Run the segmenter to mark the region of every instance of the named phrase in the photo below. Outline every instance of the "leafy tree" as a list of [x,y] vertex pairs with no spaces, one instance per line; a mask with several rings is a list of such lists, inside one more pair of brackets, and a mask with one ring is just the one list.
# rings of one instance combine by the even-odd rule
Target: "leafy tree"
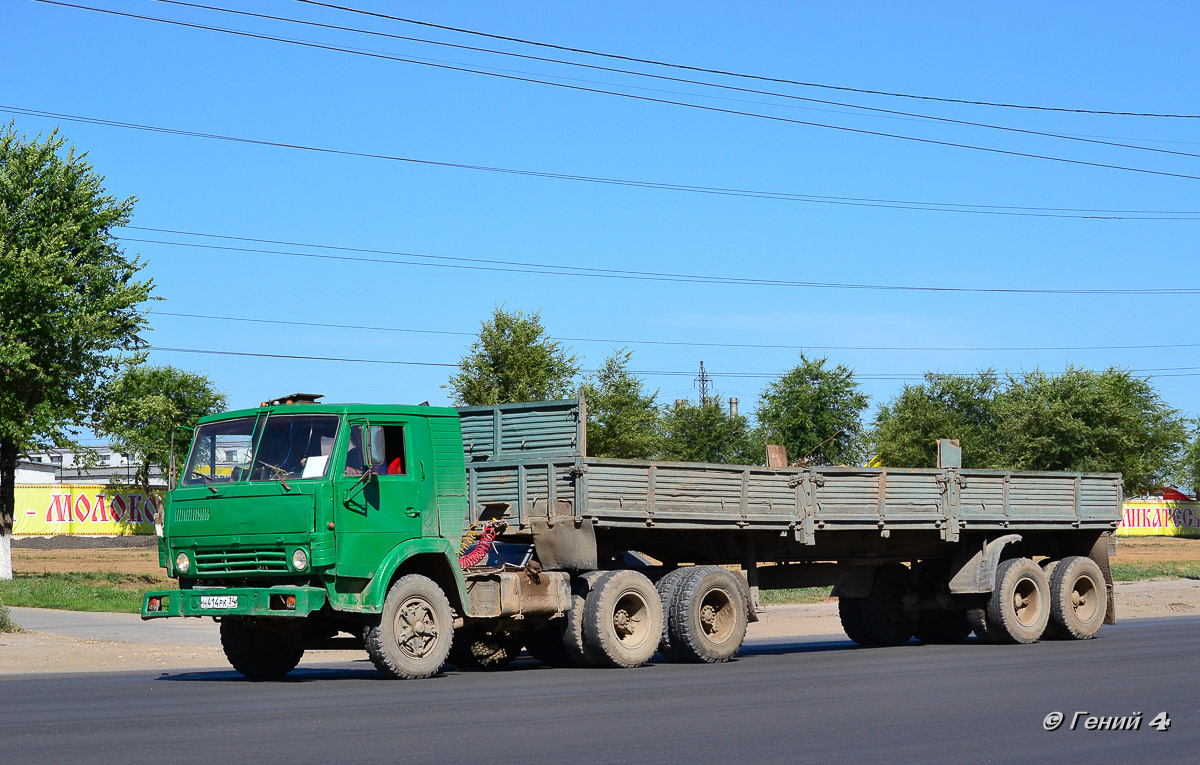
[[139,365],[128,368],[109,386],[106,397],[107,403],[97,420],[98,431],[113,437],[115,448],[138,457],[135,478],[145,492],[149,494],[149,477],[152,464],[164,470],[170,463],[172,434],[175,434],[175,457],[178,465],[183,465],[190,439],[185,428],[192,427],[200,417],[223,410],[227,404],[225,395],[215,390],[207,377],[168,366]]
[[762,464],[765,454],[762,441],[751,428],[745,416],[730,417],[720,404],[720,396],[714,396],[699,403],[688,401],[666,408],[661,417],[662,455],[664,459],[696,462]]
[[119,200],[105,192],[104,179],[72,148],[62,155],[65,140],[55,132],[45,139],[18,136],[11,123],[0,131],[0,307],[0,482],[0,578],[11,578],[10,542],[14,508],[15,470],[19,455],[35,447],[73,445],[72,435],[95,411],[108,381],[145,346],[139,334],[146,324],[143,304],[150,296],[153,281],[136,279],[143,263],[126,258],[110,229],[128,223],[135,199]]
[[996,400],[1002,389],[997,373],[989,369],[975,375],[940,375],[928,373],[923,384],[906,386],[898,396],[880,408],[874,420],[873,445],[882,465],[900,467],[936,467],[936,440],[943,438],[958,439],[962,447],[964,468],[994,468],[1002,466],[1002,459],[996,420]]
[[1146,379],[1136,377],[1127,370],[1112,368],[1102,372],[1071,367],[1059,376],[1037,371],[1027,372],[1019,376],[1009,376],[1006,390],[997,402],[998,433],[1004,449],[1004,466],[1012,469],[1122,472],[1127,494],[1137,494],[1157,489],[1168,482],[1187,438],[1186,427],[1177,410],[1169,408]]
[[659,413],[655,401],[658,392],[646,393],[642,383],[628,368],[632,353],[622,348],[609,356],[596,374],[586,379],[583,386],[587,407],[587,445],[590,456],[636,459],[649,459],[657,453]]
[[1182,453],[1177,474],[1177,483],[1180,488],[1200,499],[1200,419],[1192,421],[1192,430],[1191,439]]
[[539,311],[527,316],[521,311],[509,312],[497,305],[490,320],[482,322],[478,338],[459,364],[459,372],[451,377],[446,387],[451,389],[456,405],[489,405],[565,398],[572,392],[574,379],[580,369],[577,357],[559,342],[551,339],[542,324]]
[[868,407],[868,397],[861,392],[852,371],[842,365],[826,368],[826,359],[809,359],[802,355],[799,364],[787,372],[778,380],[769,384],[760,396],[755,416],[767,442],[784,445],[791,460],[806,457],[816,464],[857,464],[864,458],[862,413]]

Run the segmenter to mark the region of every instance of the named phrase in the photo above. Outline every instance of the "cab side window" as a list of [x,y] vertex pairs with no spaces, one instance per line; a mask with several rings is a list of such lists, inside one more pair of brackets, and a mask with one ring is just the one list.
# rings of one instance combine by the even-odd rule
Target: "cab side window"
[[346,454],[344,476],[362,476],[364,469],[365,452],[363,438],[363,426],[355,425],[351,427],[349,443]]
[[[404,475],[408,473],[404,439],[404,427],[399,425],[371,426],[372,434],[372,462],[377,463],[373,468],[374,472],[384,475]],[[382,454],[375,454],[379,450]]]

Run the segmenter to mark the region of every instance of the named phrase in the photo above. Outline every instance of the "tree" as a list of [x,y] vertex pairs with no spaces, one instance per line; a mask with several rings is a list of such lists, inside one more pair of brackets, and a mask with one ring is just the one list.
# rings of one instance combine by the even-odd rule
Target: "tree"
[[852,371],[841,365],[826,369],[826,359],[811,360],[801,355],[799,364],[787,372],[778,380],[769,384],[760,396],[755,416],[767,442],[785,445],[790,459],[806,458],[816,464],[857,464],[864,458],[862,414],[870,400],[861,392]]
[[102,178],[73,147],[61,156],[65,141],[55,132],[45,139],[18,137],[11,123],[0,132],[0,263],[0,377],[4,382],[0,389],[0,578],[11,578],[10,540],[13,521],[16,465],[19,455],[36,446],[71,446],[73,432],[89,423],[108,381],[146,346],[139,334],[146,324],[144,302],[149,298],[153,281],[136,279],[143,263],[125,257],[111,229],[128,223],[135,199],[118,200],[106,192]]
[[762,439],[757,437],[744,416],[729,416],[720,403],[720,395],[715,395],[698,403],[687,401],[665,408],[661,418],[661,452],[664,459],[697,462],[754,464],[763,462],[765,455]]
[[609,356],[595,375],[587,378],[583,386],[587,409],[587,447],[590,456],[636,459],[649,459],[657,453],[659,413],[655,401],[658,392],[646,393],[641,381],[627,369],[632,353],[622,348]]
[[527,316],[521,311],[509,312],[497,305],[490,320],[482,322],[478,338],[459,364],[459,372],[451,377],[446,387],[451,389],[456,405],[489,405],[565,398],[572,392],[574,379],[580,368],[577,357],[559,342],[550,338],[540,320],[540,311]]
[[215,390],[207,377],[168,366],[137,365],[127,369],[109,385],[106,395],[107,403],[97,419],[97,431],[113,437],[116,449],[137,456],[135,478],[145,493],[149,493],[149,478],[151,466],[156,465],[165,471],[170,462],[173,432],[176,463],[182,466],[190,441],[189,429],[202,416],[224,410],[227,402],[225,395]]
[[998,434],[1004,450],[1004,467],[1028,470],[1122,472],[1127,494],[1133,495],[1158,489],[1169,481],[1187,438],[1185,422],[1176,410],[1169,408],[1146,379],[1135,377],[1130,371],[1114,368],[1099,372],[1070,366],[1061,376],[1034,371],[1008,377],[1005,393],[997,399]]
[[1180,488],[1200,499],[1200,419],[1191,422],[1192,428],[1191,439],[1182,453],[1177,474],[1177,483]]
[[880,408],[874,420],[873,446],[881,464],[896,467],[936,467],[936,441],[942,438],[959,439],[962,449],[963,466],[971,468],[996,468],[1001,466],[1002,460],[996,420],[996,400],[1002,389],[997,374],[989,369],[974,375],[942,375],[927,373],[923,384],[906,386],[898,396]]

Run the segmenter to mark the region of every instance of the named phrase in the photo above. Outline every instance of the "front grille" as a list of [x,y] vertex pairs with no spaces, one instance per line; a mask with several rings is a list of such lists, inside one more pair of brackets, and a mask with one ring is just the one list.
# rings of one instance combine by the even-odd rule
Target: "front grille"
[[196,575],[220,575],[270,573],[289,573],[289,568],[286,551],[278,548],[241,548],[234,550],[196,550]]

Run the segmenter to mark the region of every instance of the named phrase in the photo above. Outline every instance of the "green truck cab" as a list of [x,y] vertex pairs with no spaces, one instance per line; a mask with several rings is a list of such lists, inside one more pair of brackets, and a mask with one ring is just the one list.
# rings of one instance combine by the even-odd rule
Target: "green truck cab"
[[[467,511],[466,478],[458,411],[441,407],[386,405],[322,405],[297,395],[264,406],[202,418],[196,427],[192,447],[178,483],[165,502],[159,548],[160,563],[179,583],[179,589],[146,593],[141,614],[145,620],[176,616],[218,617],[223,645],[236,670],[253,677],[273,677],[291,671],[306,647],[366,647],[385,675],[414,678],[434,673],[447,658],[454,621],[470,614],[470,599],[458,557]],[[548,614],[560,613],[567,585],[565,574],[556,583],[563,592]],[[499,581],[484,582],[480,590],[498,589]]]

